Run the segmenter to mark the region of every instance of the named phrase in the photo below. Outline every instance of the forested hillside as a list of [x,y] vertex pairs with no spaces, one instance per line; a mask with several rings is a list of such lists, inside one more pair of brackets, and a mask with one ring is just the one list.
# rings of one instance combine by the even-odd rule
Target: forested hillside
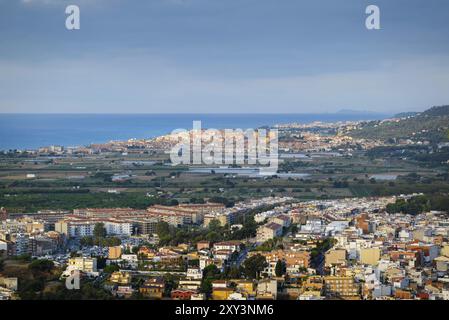
[[357,138],[365,138],[385,140],[392,139],[418,139],[427,140],[434,143],[449,141],[449,105],[444,106],[433,107],[421,113],[400,120],[378,121],[372,121],[365,124],[359,129],[351,132],[350,135]]

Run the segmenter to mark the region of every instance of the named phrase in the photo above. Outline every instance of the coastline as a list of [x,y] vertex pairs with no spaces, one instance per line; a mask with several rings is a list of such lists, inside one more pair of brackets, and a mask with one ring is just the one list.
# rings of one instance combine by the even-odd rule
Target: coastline
[[0,114],[0,150],[16,149],[20,150],[33,149],[51,145],[70,146],[83,146],[95,143],[105,143],[109,141],[126,141],[132,139],[149,139],[168,134],[174,130],[180,128],[190,129],[193,120],[202,120],[203,128],[232,129],[240,128],[244,129],[271,126],[278,124],[295,122],[304,124],[316,121],[327,122],[374,120],[386,118],[390,115],[373,113],[350,113],[296,114]]

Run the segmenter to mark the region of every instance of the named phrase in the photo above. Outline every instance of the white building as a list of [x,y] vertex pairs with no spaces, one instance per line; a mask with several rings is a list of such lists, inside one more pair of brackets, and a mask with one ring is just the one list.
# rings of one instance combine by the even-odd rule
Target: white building
[[216,251],[228,251],[232,252],[236,251],[240,251],[240,246],[241,242],[239,241],[226,241],[222,242],[219,242],[214,244],[213,249]]
[[71,275],[73,271],[77,270],[85,273],[89,275],[97,276],[98,275],[97,266],[97,259],[95,258],[80,257],[76,257],[74,258],[70,258],[68,262],[68,265],[66,269],[63,274],[63,276],[67,276]]
[[95,225],[99,223],[103,224],[106,231],[107,235],[128,236],[132,235],[132,223],[124,221],[107,219],[102,220],[96,219],[82,218],[69,218],[69,219],[58,221],[55,225],[55,231],[59,232],[66,235],[70,238],[82,237],[87,236],[92,236],[94,231]]
[[264,242],[275,237],[278,237],[282,235],[282,226],[276,223],[272,222],[261,226],[257,229],[257,241],[260,242]]
[[198,280],[202,279],[203,275],[202,272],[200,268],[188,268],[187,271],[186,276],[187,274],[187,278],[191,279]]
[[15,247],[16,251],[15,254],[18,255],[27,254],[31,254],[31,249],[32,249],[30,245],[30,239],[28,235],[22,234],[17,234],[15,240]]

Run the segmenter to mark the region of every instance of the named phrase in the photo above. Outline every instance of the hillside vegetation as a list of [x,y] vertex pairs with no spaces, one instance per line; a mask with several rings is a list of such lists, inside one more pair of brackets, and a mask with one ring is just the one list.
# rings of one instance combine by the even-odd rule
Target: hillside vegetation
[[371,121],[366,123],[359,129],[353,131],[349,134],[356,138],[363,138],[384,140],[393,139],[418,139],[427,140],[434,143],[449,141],[449,105],[444,106],[433,107],[423,112],[400,120],[384,121]]

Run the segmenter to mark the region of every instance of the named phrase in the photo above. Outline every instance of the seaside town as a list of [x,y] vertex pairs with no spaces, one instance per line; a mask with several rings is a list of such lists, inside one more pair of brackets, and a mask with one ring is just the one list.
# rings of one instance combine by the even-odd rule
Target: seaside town
[[[124,208],[102,209],[77,209],[72,212],[58,211],[39,212],[34,215],[11,215],[2,207],[0,231],[0,250],[7,261],[2,264],[3,274],[0,278],[0,299],[17,299],[23,282],[8,274],[15,264],[33,258],[30,265],[33,272],[49,273],[60,276],[53,283],[78,273],[82,289],[84,283],[96,283],[104,295],[121,299],[234,300],[275,299],[306,300],[341,299],[410,299],[449,300],[449,223],[445,212],[429,211],[414,215],[391,213],[390,207],[398,202],[420,197],[420,195],[402,195],[402,196],[297,202],[287,197],[274,197],[237,203],[231,209],[216,203],[195,204],[172,206],[155,205],[143,210]],[[186,227],[191,236],[178,241],[174,240],[171,231]],[[248,230],[253,223],[256,229],[255,236]]]
[[315,317],[364,317],[367,311],[400,319],[412,318],[416,307],[433,313],[449,299],[449,1],[389,0],[266,1],[153,0],[149,1],[99,0],[0,0],[0,255],[0,315],[81,317],[128,318],[138,314],[154,319],[186,320],[224,318],[269,320],[298,318],[309,312]]
[[[314,122],[307,124],[279,124],[272,127],[279,130],[279,149],[287,153],[304,152],[317,152],[332,151],[349,152],[355,149],[369,149],[374,147],[388,145],[385,141],[373,139],[357,138],[352,137],[348,134],[359,127],[366,121],[346,121],[344,122]],[[137,139],[135,138],[124,141],[110,141],[106,143],[94,143],[84,146],[66,146],[54,145],[42,147],[35,149],[29,149],[1,150],[6,154],[10,153],[32,155],[49,155],[56,156],[79,155],[98,155],[103,153],[144,154],[155,154],[159,152],[169,152],[175,145],[179,143],[180,138],[191,135],[194,130],[178,133],[173,133],[148,139]],[[203,129],[200,131],[203,144],[208,141],[214,136],[221,135],[221,139],[214,141],[223,143],[224,139],[224,130]],[[400,144],[430,144],[424,139],[409,139],[399,141]],[[238,132],[233,130],[227,138],[234,139]],[[397,122],[397,118],[387,119],[383,122]]]
[[[449,176],[447,172],[449,153],[447,118],[449,106],[431,108],[421,114],[399,116],[381,121],[296,124],[279,124],[279,167],[273,176],[258,175],[257,166],[211,165],[173,166],[167,153],[178,141],[179,133],[150,139],[121,141],[77,147],[52,146],[33,150],[7,150],[0,155],[0,300],[67,299],[256,300],[449,300]],[[203,130],[203,143],[216,133]],[[191,131],[180,134],[190,136]]]

